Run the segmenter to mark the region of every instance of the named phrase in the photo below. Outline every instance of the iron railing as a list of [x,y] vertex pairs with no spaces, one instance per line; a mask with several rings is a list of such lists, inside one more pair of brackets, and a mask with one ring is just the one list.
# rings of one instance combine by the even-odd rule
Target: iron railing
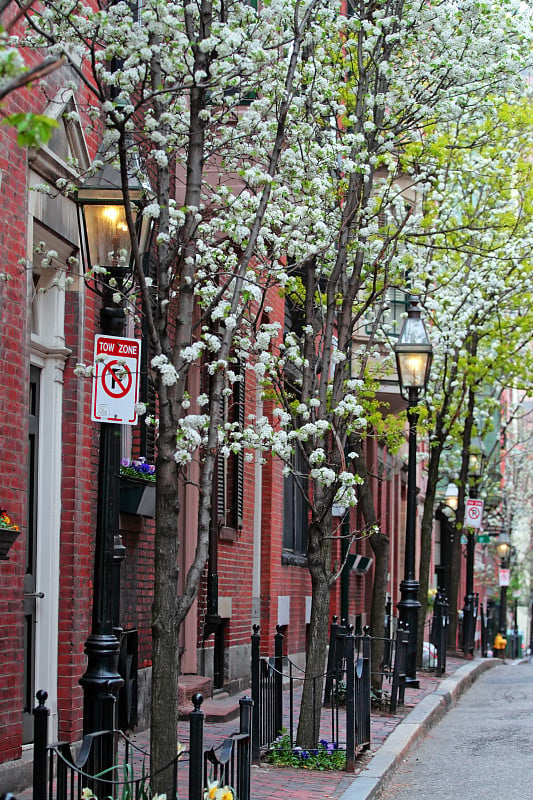
[[[75,755],[67,742],[48,744],[48,710],[46,706],[47,693],[40,690],[37,694],[38,705],[34,710],[35,724],[33,778],[33,800],[80,800],[83,788],[90,788],[98,798],[128,797],[135,800],[151,797],[150,788],[154,775],[149,773],[149,754],[136,745],[120,731],[104,731],[86,735],[83,739],[79,752]],[[247,696],[240,700],[240,731],[225,740],[220,746],[204,752],[204,727],[205,715],[201,708],[204,696],[196,694],[192,697],[193,709],[189,715],[189,747],[177,755],[162,771],[168,772],[171,790],[166,797],[178,800],[178,772],[188,771],[188,800],[203,800],[209,777],[223,781],[235,790],[239,800],[250,800],[251,737],[253,701]],[[90,766],[99,762],[100,748],[113,748],[115,766],[104,773],[93,774]],[[183,800],[185,787],[179,785],[179,797]]]
[[[339,626],[339,635],[335,651],[328,664],[330,668],[325,673],[311,678],[313,705],[319,697],[321,702],[323,686],[327,687],[327,704],[330,710],[329,721],[324,720],[325,734],[340,748],[340,714],[345,714],[347,767],[352,764],[358,747],[365,749],[370,746],[370,656],[371,638],[366,631],[364,635],[354,635],[351,629],[343,632],[343,626]],[[285,728],[290,746],[295,745],[295,709],[305,677],[304,672],[287,657],[282,655],[283,645],[283,636],[278,626],[275,638],[275,657],[260,656],[260,643],[259,626],[254,626],[252,637],[252,698],[254,702],[254,716],[252,736],[252,760],[258,764],[262,750],[269,749]],[[321,731],[316,728],[315,714],[313,715],[313,739],[317,744]],[[287,687],[286,697],[288,702],[284,725],[283,708],[284,685]]]

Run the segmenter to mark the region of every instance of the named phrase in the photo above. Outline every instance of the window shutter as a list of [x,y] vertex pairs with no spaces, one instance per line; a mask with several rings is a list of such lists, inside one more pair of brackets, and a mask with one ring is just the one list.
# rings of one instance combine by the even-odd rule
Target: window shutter
[[[234,456],[233,468],[234,472],[233,479],[233,526],[236,528],[243,528],[244,498],[244,453],[242,449]],[[234,410],[235,420],[239,425],[239,430],[243,431],[245,420],[245,372],[240,361],[238,371],[241,380],[237,380],[234,386]]]
[[[226,494],[227,490],[226,459],[219,453],[216,459],[216,490],[217,494],[216,501],[217,516],[219,525],[226,525]],[[223,396],[220,400],[219,413],[219,418],[222,424],[225,422],[225,400]]]

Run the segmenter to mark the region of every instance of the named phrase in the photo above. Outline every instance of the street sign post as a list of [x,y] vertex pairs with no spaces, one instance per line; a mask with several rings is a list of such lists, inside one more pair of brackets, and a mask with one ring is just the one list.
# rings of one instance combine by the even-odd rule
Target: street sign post
[[464,523],[466,527],[476,528],[480,528],[482,520],[484,502],[481,500],[469,498],[466,502]]
[[140,366],[141,342],[135,339],[98,335],[95,339],[93,388],[91,410],[91,420],[99,422],[105,422],[128,425],[135,425],[137,421],[136,405],[138,401]]

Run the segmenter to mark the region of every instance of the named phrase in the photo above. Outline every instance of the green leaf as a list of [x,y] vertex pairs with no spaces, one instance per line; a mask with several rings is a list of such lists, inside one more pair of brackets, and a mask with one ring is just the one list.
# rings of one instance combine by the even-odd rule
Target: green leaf
[[28,113],[21,112],[5,116],[3,122],[15,128],[17,132],[17,143],[22,147],[39,147],[48,142],[53,133],[54,129],[58,128],[58,122],[54,119],[45,115],[28,112]]

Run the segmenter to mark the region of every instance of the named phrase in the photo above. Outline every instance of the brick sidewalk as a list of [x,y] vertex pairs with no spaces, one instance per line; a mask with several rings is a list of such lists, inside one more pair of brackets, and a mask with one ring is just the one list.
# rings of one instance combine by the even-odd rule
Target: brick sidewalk
[[[435,672],[421,671],[417,673],[420,689],[406,689],[405,707],[400,707],[394,715],[384,712],[373,712],[371,718],[371,745],[369,750],[361,753],[356,760],[355,772],[350,774],[337,771],[322,771],[272,766],[264,762],[259,766],[253,766],[251,774],[251,800],[307,800],[312,794],[321,800],[337,800],[352,784],[357,775],[361,773],[389,735],[416,705],[425,697],[436,691],[442,681],[467,662],[463,659],[447,656],[447,675],[438,677]],[[229,721],[205,723],[204,736],[205,748],[216,747],[226,738],[238,730],[238,718]],[[149,730],[132,734],[131,739],[140,749],[147,751],[149,747]],[[329,709],[324,709],[320,736],[331,741]],[[179,726],[179,737],[184,746],[188,744],[188,721],[182,720]],[[186,760],[179,771],[179,784],[186,788],[188,779],[188,765]],[[32,800],[32,788],[17,794],[17,800]],[[339,740],[343,740],[344,731],[339,729]]]

